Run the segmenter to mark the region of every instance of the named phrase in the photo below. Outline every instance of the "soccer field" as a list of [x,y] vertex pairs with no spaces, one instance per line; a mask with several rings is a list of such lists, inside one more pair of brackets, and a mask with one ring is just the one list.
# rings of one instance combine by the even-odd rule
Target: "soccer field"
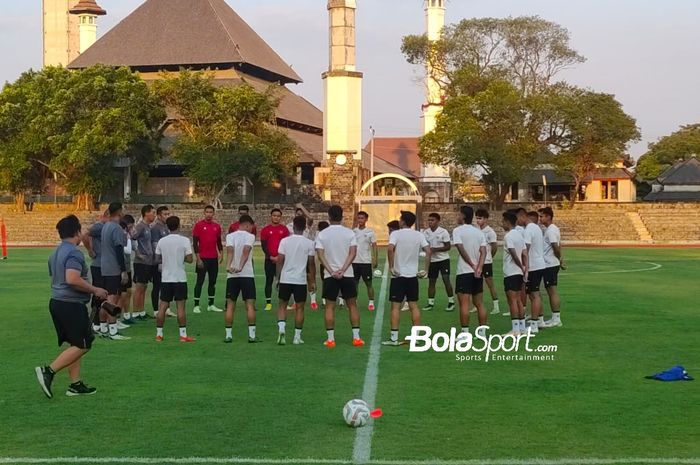
[[[61,372],[54,382],[54,399],[46,399],[37,385],[33,367],[50,362],[58,352],[48,311],[49,287],[46,262],[50,249],[10,250],[10,259],[0,263],[0,282],[3,394],[0,401],[0,463],[31,463],[17,458],[65,458],[51,463],[78,463],[69,457],[94,457],[129,463],[351,463],[355,460],[389,464],[498,464],[566,464],[585,458],[589,464],[624,463],[700,463],[700,391],[698,381],[665,383],[642,378],[680,363],[695,377],[700,377],[700,308],[698,304],[700,249],[564,249],[569,268],[560,274],[563,328],[544,330],[533,341],[558,346],[553,361],[457,361],[455,353],[409,353],[407,347],[376,347],[377,335],[386,340],[389,329],[388,304],[371,313],[366,310],[366,292],[360,287],[364,348],[352,348],[347,310],[337,310],[336,349],[326,349],[322,312],[307,312],[303,346],[276,346],[276,312],[263,312],[262,256],[258,253],[255,260],[258,277],[258,334],[263,344],[248,344],[245,314],[239,310],[234,321],[234,344],[224,344],[223,314],[192,314],[188,303],[188,331],[198,339],[194,345],[178,343],[176,321],[167,320],[164,343],[154,343],[154,323],[142,322],[124,332],[132,341],[97,340],[83,362],[83,380],[99,389],[96,395],[83,398],[66,398],[67,375]],[[340,411],[347,400],[362,396],[363,389],[372,390],[385,415],[368,427],[353,430],[344,424]],[[423,313],[423,322],[442,332],[458,325],[458,313],[443,312],[446,299],[439,281],[436,310]],[[510,328],[509,316],[490,315],[490,330],[505,334]],[[494,266],[502,310],[507,307],[503,295],[499,253]],[[225,275],[220,275],[216,305],[223,305]],[[409,316],[403,313],[401,335],[409,331]],[[383,316],[381,334],[373,334],[375,319]],[[427,283],[424,279],[420,296],[425,303]],[[378,296],[383,280],[374,280]],[[101,463],[87,458],[82,463]]]

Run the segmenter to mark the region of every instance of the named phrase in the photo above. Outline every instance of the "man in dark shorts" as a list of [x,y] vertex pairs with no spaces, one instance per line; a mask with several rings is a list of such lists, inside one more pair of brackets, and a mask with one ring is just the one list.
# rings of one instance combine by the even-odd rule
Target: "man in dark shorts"
[[453,288],[450,282],[450,259],[451,239],[449,233],[445,229],[440,226],[441,216],[437,213],[430,213],[428,217],[428,227],[422,231],[431,248],[431,260],[428,272],[428,300],[427,305],[422,309],[425,311],[431,311],[434,307],[435,303],[436,285],[438,277],[441,276],[443,281],[448,299],[448,304],[445,310],[449,312],[454,311],[455,305]]
[[[122,204],[116,202],[110,204],[108,209],[109,219],[102,228],[101,239],[101,267],[103,287],[108,291],[108,300],[111,305],[118,306],[122,284],[126,284],[128,277],[124,255],[124,248],[126,244],[126,235],[120,223],[123,215]],[[131,338],[119,334],[116,322],[116,318],[105,310],[100,309],[100,336],[114,340],[126,340]]]
[[357,227],[352,231],[355,233],[357,244],[357,252],[356,257],[353,263],[353,273],[358,286],[361,280],[366,284],[368,296],[368,311],[374,311],[375,307],[375,294],[372,282],[373,275],[373,271],[377,266],[377,240],[374,230],[366,226],[369,216],[367,212],[361,211],[357,213],[356,219]]
[[134,290],[133,307],[134,305],[133,317],[137,320],[145,320],[151,318],[155,318],[155,314],[152,316],[146,314],[145,307],[145,300],[146,290],[149,282],[152,282],[154,273],[156,269],[155,260],[155,255],[151,235],[151,225],[155,219],[156,212],[153,205],[145,205],[141,210],[142,219],[134,227],[132,234],[132,239],[136,242],[136,246],[133,266],[134,270],[133,278],[134,286]]
[[196,262],[196,272],[197,278],[194,290],[194,306],[193,313],[201,313],[200,300],[203,284],[208,274],[208,302],[207,311],[216,312],[224,312],[214,305],[219,266],[223,260],[223,246],[221,238],[222,230],[220,225],[214,221],[215,208],[209,204],[204,210],[204,219],[195,224],[193,231],[193,246]]
[[[170,214],[169,210],[167,206],[161,206],[156,209],[156,219],[151,226],[151,232],[152,248],[154,252],[156,248],[158,241],[170,233],[166,224],[166,220]],[[151,294],[151,300],[154,314],[158,312],[159,308],[162,271],[160,265],[156,264],[153,273],[153,284]],[[166,314],[168,316],[175,316],[168,307]]]
[[250,216],[245,215],[240,218],[240,225],[238,230],[227,235],[226,242],[227,256],[226,267],[228,272],[227,277],[226,297],[227,301],[225,317],[225,343],[232,343],[232,328],[235,309],[237,300],[240,295],[245,304],[248,320],[248,343],[255,343],[261,342],[256,335],[256,314],[255,310],[256,290],[254,270],[252,260],[255,237],[250,231],[254,223]]
[[544,256],[546,268],[544,272],[543,279],[549,298],[552,314],[552,318],[544,323],[544,328],[558,327],[562,326],[560,307],[560,298],[557,290],[559,269],[566,270],[562,254],[561,239],[561,234],[559,229],[553,222],[554,211],[549,207],[544,207],[538,211],[540,223],[546,228],[544,234]]
[[119,306],[122,310],[122,322],[117,321],[118,329],[125,329],[129,327],[128,325],[136,323],[130,311],[132,294],[133,281],[132,262],[133,246],[134,242],[131,237],[135,222],[134,216],[126,214],[122,219],[121,225],[126,235],[126,246],[124,249],[124,255],[128,278],[127,282],[121,285],[121,289]]
[[70,345],[49,365],[35,368],[36,377],[43,392],[49,398],[53,397],[51,386],[56,373],[68,367],[71,382],[66,393],[69,397],[94,394],[96,389],[85,384],[80,378],[81,358],[90,350],[94,337],[86,304],[89,302],[91,294],[103,300],[107,298],[107,291],[94,286],[87,281],[88,270],[83,254],[78,248],[81,241],[81,226],[77,216],[71,215],[59,221],[56,227],[62,242],[50,257],[48,264],[51,281],[51,297],[49,308],[56,331],[59,347],[66,341]]
[[524,237],[516,228],[517,222],[517,215],[512,212],[504,212],[502,225],[505,232],[503,249],[503,264],[504,288],[508,302],[512,326],[511,335],[527,334],[524,310],[520,296],[522,288],[528,274],[528,253]]
[[[92,284],[97,287],[102,287],[102,277],[100,264],[101,256],[101,232],[104,225],[108,220],[109,216],[106,210],[99,218],[97,222],[91,225],[83,236],[82,241],[86,249],[91,260],[90,272]],[[102,300],[92,295],[91,304],[93,331],[99,334],[100,330],[100,314],[99,310],[102,303]]]

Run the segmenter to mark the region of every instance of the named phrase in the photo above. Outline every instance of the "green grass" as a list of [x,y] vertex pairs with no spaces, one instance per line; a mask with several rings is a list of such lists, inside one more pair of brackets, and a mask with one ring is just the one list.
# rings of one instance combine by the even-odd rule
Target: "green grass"
[[[548,330],[536,338],[537,343],[558,345],[555,361],[508,362],[458,361],[449,353],[410,353],[404,348],[382,347],[376,399],[385,416],[375,422],[371,458],[392,460],[608,457],[700,457],[700,392],[697,382],[659,383],[642,377],[680,363],[700,378],[698,290],[699,249],[566,249],[569,270],[560,274],[564,328]],[[343,423],[340,412],[345,401],[361,395],[370,347],[353,349],[346,310],[338,310],[337,349],[328,351],[321,344],[325,337],[322,313],[308,311],[303,346],[276,346],[276,312],[258,311],[258,333],[264,344],[248,345],[244,311],[236,313],[233,345],[225,345],[222,314],[189,314],[188,331],[199,340],[193,345],[178,344],[176,322],[167,320],[164,344],[155,344],[153,324],[142,323],[124,332],[134,338],[129,342],[98,341],[84,360],[84,380],[98,388],[97,395],[86,398],[63,397],[68,375],[60,373],[54,384],[55,399],[46,400],[36,383],[32,367],[50,361],[58,352],[48,310],[47,249],[11,250],[10,259],[0,263],[0,325],[3,381],[0,402],[0,457],[48,457],[63,456],[222,457],[351,459],[355,432]],[[438,310],[423,314],[424,322],[439,331],[458,325],[457,314]],[[369,344],[374,315],[362,310],[362,335]],[[494,331],[506,332],[510,325],[508,317],[496,316],[489,321]],[[658,270],[626,273],[607,272],[651,267],[649,261],[663,266]],[[497,287],[502,297],[500,255],[495,262]],[[225,276],[220,277],[217,304],[222,306]],[[438,308],[446,303],[442,286],[438,284]],[[403,314],[402,335],[410,329],[407,314]],[[366,309],[366,294],[361,287],[360,308]],[[258,302],[262,302],[262,278],[258,278]],[[383,337],[388,335],[388,314],[385,315]],[[381,280],[374,280],[378,295]]]

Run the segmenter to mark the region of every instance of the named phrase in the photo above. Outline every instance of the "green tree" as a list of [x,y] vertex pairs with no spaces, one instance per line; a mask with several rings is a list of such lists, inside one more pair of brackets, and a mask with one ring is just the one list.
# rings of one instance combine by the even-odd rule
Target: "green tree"
[[636,168],[636,173],[643,179],[649,181],[654,180],[668,168],[680,160],[685,160],[694,155],[700,155],[700,123],[683,126],[677,131],[649,145],[649,150],[639,158]]
[[[613,95],[594,92],[562,84],[551,87],[547,92],[545,100],[547,107],[550,111],[545,111],[544,126],[546,140],[553,155],[553,162],[559,172],[571,176],[575,184],[574,194],[578,192],[582,182],[601,166],[610,166],[619,161],[627,158],[627,149],[630,142],[639,140],[641,136],[635,119],[625,113],[621,105]],[[576,203],[577,195],[573,195],[572,204]]]
[[215,204],[220,204],[219,198],[235,180],[246,177],[252,181],[267,184],[282,180],[291,173],[298,162],[296,146],[275,124],[275,111],[279,102],[274,93],[274,85],[262,94],[246,84],[234,87],[215,87],[208,73],[183,70],[175,77],[166,76],[154,84],[154,90],[173,114],[172,123],[179,133],[171,154],[186,167],[186,173],[195,183],[198,191],[210,199]]

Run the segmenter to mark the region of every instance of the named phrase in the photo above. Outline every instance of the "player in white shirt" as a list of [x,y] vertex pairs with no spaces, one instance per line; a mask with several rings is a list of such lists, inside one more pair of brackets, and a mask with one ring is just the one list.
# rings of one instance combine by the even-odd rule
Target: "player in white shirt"
[[422,310],[429,311],[433,309],[435,304],[436,284],[438,276],[441,275],[448,298],[448,304],[445,310],[449,312],[454,310],[455,305],[453,288],[450,281],[450,258],[451,240],[450,235],[445,229],[440,226],[441,216],[436,213],[430,213],[428,217],[428,227],[422,231],[430,247],[431,253],[431,260],[428,272],[429,285],[428,286],[428,303]]
[[539,210],[539,219],[541,224],[546,228],[544,234],[544,257],[546,266],[543,278],[546,289],[548,293],[552,314],[552,318],[545,322],[545,327],[555,327],[562,326],[560,310],[560,299],[557,291],[558,279],[558,274],[560,269],[566,269],[563,259],[561,245],[561,236],[559,228],[553,222],[553,211],[550,207],[546,207]]
[[498,297],[493,278],[493,262],[498,250],[497,235],[494,229],[488,225],[489,213],[486,209],[478,209],[475,213],[477,226],[480,228],[486,239],[487,245],[487,255],[484,263],[483,276],[486,283],[489,289],[493,303],[493,308],[490,314],[496,314],[500,313]]
[[194,263],[192,246],[189,239],[179,234],[180,220],[177,216],[169,216],[165,221],[169,234],[158,241],[155,252],[157,262],[162,264],[160,300],[156,321],[157,332],[156,337],[157,342],[163,342],[163,326],[167,310],[174,299],[176,304],[179,328],[179,341],[188,343],[195,342],[193,338],[187,336],[185,304],[188,296],[187,277],[184,263]]
[[[526,224],[524,234],[525,241],[528,251],[528,277],[525,284],[527,294],[531,303],[530,314],[530,328],[532,333],[535,334],[544,326],[544,320],[542,310],[542,301],[540,293],[540,286],[543,276],[545,268],[544,253],[544,237],[543,232],[538,223],[539,216],[537,212],[529,212],[524,215]],[[518,217],[522,217],[521,212]]]
[[480,230],[472,224],[474,211],[470,206],[461,206],[460,211],[460,225],[453,232],[453,243],[459,252],[459,256],[455,289],[457,293],[460,307],[460,320],[462,332],[469,332],[469,320],[470,300],[477,309],[480,326],[487,324],[487,314],[483,302],[483,268],[487,253],[487,245],[485,236]]
[[352,265],[357,253],[357,244],[355,234],[352,230],[342,225],[343,210],[340,206],[334,205],[329,208],[328,214],[330,226],[319,233],[316,240],[316,250],[320,262],[324,267],[323,296],[325,300],[325,319],[327,334],[327,339],[323,344],[330,349],[336,346],[334,329],[335,319],[335,305],[341,292],[348,307],[353,336],[352,344],[356,347],[364,346],[364,342],[360,337],[360,316],[357,306],[357,284],[354,277]]
[[286,330],[287,306],[293,296],[295,312],[295,332],[293,340],[294,345],[304,344],[301,337],[304,321],[304,309],[308,292],[315,293],[315,243],[303,235],[306,228],[306,217],[295,217],[293,221],[293,235],[282,239],[279,247],[277,267],[277,281],[279,285],[278,331],[279,331],[277,343],[282,346],[286,344]]
[[424,278],[428,273],[424,270],[419,271],[420,251],[425,252],[425,267],[429,268],[430,264],[431,252],[430,246],[424,235],[420,232],[412,229],[416,221],[416,216],[412,212],[402,211],[400,219],[400,229],[390,234],[388,253],[388,259],[390,271],[392,276],[390,286],[391,318],[391,327],[390,340],[382,342],[386,345],[396,346],[401,345],[398,338],[400,317],[400,307],[405,299],[408,303],[412,318],[413,326],[420,325],[420,311],[418,306],[419,292],[419,285],[418,278]]
[[355,234],[357,245],[357,253],[352,265],[355,279],[359,288],[360,280],[364,281],[367,288],[368,298],[368,310],[372,312],[375,308],[374,300],[375,294],[372,282],[373,276],[373,271],[377,266],[377,241],[375,233],[372,228],[367,228],[366,225],[369,216],[366,212],[362,211],[357,213],[356,220],[357,226],[353,231]]
[[[516,209],[510,210],[516,214],[517,220],[516,225],[514,229],[525,239],[525,227],[527,224],[527,210],[521,207]],[[520,301],[524,311],[526,310],[527,302],[527,298],[526,285],[524,281],[520,297]],[[529,318],[529,315],[526,315],[526,318]]]
[[248,343],[255,343],[261,342],[256,335],[256,314],[255,310],[256,290],[252,260],[255,237],[250,232],[255,222],[249,215],[242,215],[239,220],[240,225],[238,230],[226,236],[227,264],[227,272],[225,326],[225,343],[232,343],[232,328],[236,304],[239,294],[245,303],[248,323]]
[[517,221],[516,213],[510,212],[504,212],[503,217],[502,225],[506,233],[504,239],[503,262],[504,287],[509,307],[512,326],[511,335],[527,334],[527,330],[525,320],[524,309],[521,304],[520,295],[524,281],[527,277],[528,256],[527,249],[524,238],[515,228]]

